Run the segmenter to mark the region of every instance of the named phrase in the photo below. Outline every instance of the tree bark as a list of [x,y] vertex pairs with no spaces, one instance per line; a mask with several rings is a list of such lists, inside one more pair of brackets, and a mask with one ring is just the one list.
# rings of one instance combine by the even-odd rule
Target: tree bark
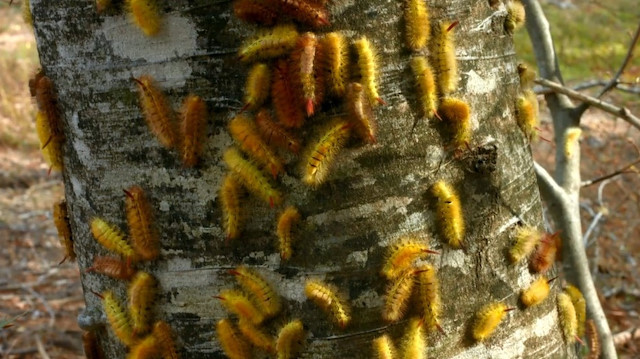
[[[550,297],[538,307],[523,310],[518,301],[519,293],[535,279],[525,264],[510,267],[505,255],[518,222],[541,227],[541,206],[529,147],[514,120],[515,97],[519,88],[512,38],[503,30],[504,6],[492,10],[487,2],[465,1],[430,4],[432,24],[448,19],[460,21],[456,34],[461,89],[455,95],[471,104],[473,134],[469,150],[456,157],[448,147],[444,123],[419,119],[415,87],[409,66],[410,54],[404,44],[403,2],[381,1],[334,1],[331,7],[331,30],[344,30],[352,40],[364,34],[370,38],[379,55],[381,95],[388,104],[375,109],[379,130],[376,145],[360,146],[353,140],[338,158],[327,183],[313,190],[300,183],[296,159],[291,159],[279,183],[288,203],[298,207],[303,217],[291,261],[282,262],[276,249],[275,224],[280,207],[273,209],[250,195],[242,204],[247,214],[242,238],[225,245],[218,191],[226,169],[220,157],[233,142],[224,126],[242,106],[242,91],[248,67],[239,63],[235,53],[242,42],[255,29],[233,17],[230,1],[161,1],[163,29],[158,37],[147,38],[131,23],[121,8],[97,15],[93,2],[72,0],[31,0],[37,42],[43,69],[56,85],[66,133],[64,182],[86,302],[78,324],[97,333],[108,358],[123,357],[126,350],[106,326],[100,299],[92,293],[113,289],[120,298],[126,298],[126,284],[85,272],[96,254],[107,254],[91,235],[88,221],[97,215],[126,229],[123,190],[135,184],[144,188],[154,205],[156,221],[161,233],[161,259],[142,266],[159,280],[161,291],[154,309],[155,317],[170,322],[184,358],[223,357],[214,329],[216,321],[229,315],[213,296],[237,285],[227,271],[241,264],[256,268],[273,283],[285,300],[285,313],[266,326],[272,334],[288,319],[301,318],[309,333],[302,357],[370,358],[371,340],[387,331],[398,339],[406,323],[386,325],[380,316],[386,282],[379,277],[387,246],[405,235],[415,235],[426,239],[441,254],[428,259],[438,270],[444,306],[441,321],[445,334],[429,333],[429,356],[441,358],[576,357],[573,348],[564,343],[554,299],[560,285],[554,281]],[[131,78],[150,73],[162,86],[176,109],[189,92],[203,96],[212,112],[202,164],[194,169],[183,169],[176,153],[163,148],[147,128],[139,109],[137,91]],[[439,238],[429,187],[440,178],[454,185],[461,198],[467,226],[464,251],[451,249]],[[344,332],[339,330],[305,298],[303,288],[306,278],[320,278],[334,284],[347,294],[353,309],[353,322]],[[479,345],[470,340],[469,330],[475,311],[494,300],[518,309],[509,313],[493,337]],[[308,121],[310,129],[343,111],[338,106],[325,106],[321,114]]]

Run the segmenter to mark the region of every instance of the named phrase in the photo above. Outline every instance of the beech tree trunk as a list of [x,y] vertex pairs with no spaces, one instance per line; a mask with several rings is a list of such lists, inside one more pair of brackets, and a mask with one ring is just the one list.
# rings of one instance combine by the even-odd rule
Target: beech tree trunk
[[[553,282],[551,295],[541,306],[524,310],[518,302],[519,293],[535,279],[525,264],[509,265],[505,254],[519,222],[542,227],[541,205],[529,146],[514,120],[515,97],[519,89],[513,40],[504,30],[504,4],[491,8],[488,1],[428,1],[432,23],[457,19],[456,37],[460,82],[456,96],[471,104],[473,134],[468,149],[455,156],[448,143],[444,122],[421,119],[404,36],[403,1],[374,0],[334,0],[331,4],[331,26],[319,31],[341,30],[352,39],[364,35],[370,38],[379,55],[381,95],[388,105],[375,108],[378,128],[377,144],[361,146],[354,141],[339,155],[326,183],[314,190],[301,183],[297,159],[292,158],[277,185],[285,194],[285,203],[297,206],[303,216],[290,262],[281,262],[276,244],[275,223],[281,208],[271,208],[253,196],[244,197],[245,227],[241,238],[225,245],[218,191],[226,169],[221,156],[232,143],[225,124],[242,108],[242,91],[249,67],[237,61],[237,48],[257,28],[234,18],[230,1],[194,0],[160,1],[163,27],[158,37],[146,37],[133,25],[120,5],[99,15],[92,0],[30,0],[42,67],[55,85],[64,119],[64,183],[87,308],[78,318],[81,328],[98,332],[99,343],[109,358],[125,357],[126,349],[107,326],[100,299],[92,293],[112,289],[121,298],[126,298],[126,284],[93,273],[83,274],[95,255],[107,253],[92,237],[88,222],[96,215],[126,229],[123,189],[137,184],[145,189],[154,206],[156,223],[161,233],[161,258],[140,268],[152,273],[160,282],[160,294],[154,308],[154,317],[170,323],[183,358],[224,358],[215,334],[215,322],[229,315],[214,296],[223,289],[237,287],[228,270],[242,264],[255,268],[272,282],[284,299],[284,313],[265,326],[273,335],[285,321],[300,317],[309,332],[303,358],[371,358],[371,340],[388,331],[398,344],[407,321],[389,325],[380,318],[386,282],[379,276],[387,246],[407,234],[425,238],[439,254],[426,259],[437,268],[444,307],[441,320],[445,334],[434,332],[427,335],[430,358],[574,358],[574,348],[565,343],[558,321],[555,297],[561,283]],[[205,98],[210,111],[205,152],[199,167],[184,169],[176,152],[165,149],[148,129],[141,113],[133,77],[149,74],[159,82],[176,109],[189,92]],[[461,197],[467,228],[464,251],[451,249],[438,235],[429,187],[441,178],[453,185]],[[353,323],[341,331],[303,295],[306,278],[320,278],[334,284],[348,295],[353,311]],[[469,339],[474,313],[491,301],[501,301],[514,308],[490,339],[478,344]],[[312,126],[343,112],[341,107],[324,107],[322,113],[308,121]]]

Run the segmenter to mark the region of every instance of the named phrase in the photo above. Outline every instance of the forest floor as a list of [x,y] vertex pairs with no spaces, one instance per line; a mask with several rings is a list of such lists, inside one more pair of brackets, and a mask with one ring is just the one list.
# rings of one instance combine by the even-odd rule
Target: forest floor
[[[0,329],[6,319],[12,326],[0,331],[0,358],[82,358],[81,331],[75,320],[83,305],[83,295],[77,264],[70,262],[59,264],[64,255],[58,241],[51,213],[52,205],[65,196],[60,174],[47,174],[48,169],[39,152],[33,123],[34,109],[26,84],[37,66],[37,56],[32,31],[19,20],[19,12],[0,3],[0,159],[0,280]],[[633,167],[624,174],[584,188],[582,192],[582,224],[585,234],[591,227],[587,248],[592,267],[592,273],[613,332],[617,333],[631,328],[640,327],[640,240],[640,179],[637,168]],[[638,147],[640,132],[622,121],[592,109],[586,113],[581,124],[583,131],[581,151],[583,180],[595,178],[612,172],[640,158]],[[606,68],[599,59],[592,60],[593,67],[584,70],[590,74],[572,72],[568,78],[591,79],[595,76],[604,79],[617,69],[626,50],[629,36],[620,36],[618,45],[613,46],[618,52]],[[555,148],[552,143],[541,141],[532,146],[534,158],[546,168],[553,169]],[[609,101],[627,106],[636,114],[640,114],[640,102],[636,96],[613,93],[605,98]],[[622,357],[632,358],[640,356],[640,346],[637,340],[618,348]],[[553,132],[546,110],[541,100],[543,121],[541,136],[553,140]],[[562,53],[572,60],[571,46],[584,46],[561,37]],[[627,72],[629,79],[640,77],[640,67],[637,62]],[[550,20],[562,16],[553,6],[547,5],[552,13]],[[592,3],[576,2],[579,6],[590,7]],[[568,80],[569,85],[582,82]],[[581,66],[588,66],[577,60]]]

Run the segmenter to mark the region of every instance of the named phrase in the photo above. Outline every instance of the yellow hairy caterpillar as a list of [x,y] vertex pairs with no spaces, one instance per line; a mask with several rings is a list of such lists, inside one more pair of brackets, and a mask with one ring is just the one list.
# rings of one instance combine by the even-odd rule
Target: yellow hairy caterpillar
[[450,145],[455,148],[459,148],[464,145],[469,145],[471,134],[470,111],[469,105],[464,101],[460,99],[449,97],[443,97],[440,101],[438,112],[441,117],[449,126],[448,130],[451,136]]
[[323,62],[324,72],[328,75],[326,79],[328,86],[329,92],[337,97],[344,96],[348,79],[349,51],[347,41],[342,33],[338,32],[332,32],[327,34],[320,40],[321,46],[324,52]]
[[82,336],[83,346],[84,351],[86,359],[103,359],[104,356],[98,344],[96,335],[94,331],[85,331]]
[[406,271],[400,276],[392,281],[387,288],[385,296],[385,303],[384,303],[382,316],[385,321],[390,322],[395,322],[401,319],[405,312],[409,298],[411,295],[414,285],[414,279],[416,271],[411,269]]
[[235,290],[225,290],[218,295],[213,297],[220,299],[223,305],[231,312],[237,315],[240,319],[244,319],[249,321],[256,326],[262,323],[265,318],[264,314],[260,310],[256,308],[252,301],[242,292]]
[[53,211],[53,218],[55,226],[56,226],[61,245],[62,245],[65,251],[65,256],[60,264],[64,262],[67,258],[71,261],[75,260],[76,256],[73,245],[73,240],[70,227],[66,201],[64,200],[54,204]]
[[317,37],[312,32],[307,32],[299,36],[294,50],[291,57],[294,71],[292,75],[293,79],[298,83],[303,95],[304,107],[307,117],[313,116],[316,107],[319,102],[316,96],[317,89],[316,76],[318,70],[316,67],[316,57],[318,45]]
[[465,234],[465,226],[462,209],[459,197],[451,186],[445,182],[441,180],[433,185],[431,191],[436,200],[436,214],[439,231],[444,240],[454,249],[458,249],[462,248]]
[[530,260],[530,269],[535,273],[545,273],[549,269],[550,269],[554,262],[556,257],[557,251],[556,241],[555,238],[559,236],[559,233],[555,233],[553,234],[545,234],[543,238],[539,242],[537,246],[535,251]]
[[136,343],[131,349],[127,356],[127,359],[141,359],[158,358],[161,354],[161,344],[156,337],[152,335],[148,335]]
[[63,167],[62,144],[60,140],[52,135],[50,124],[44,112],[38,110],[35,126],[41,146],[41,150],[44,160],[50,167],[49,172],[53,170],[57,171],[61,171]]
[[156,290],[156,279],[148,273],[139,271],[134,277],[130,284],[128,292],[129,296],[129,308],[132,327],[134,335],[142,335],[150,331],[152,312],[151,314],[152,305],[155,300]]
[[285,261],[290,259],[292,255],[292,246],[293,238],[292,231],[294,226],[299,222],[301,217],[297,209],[293,206],[289,206],[279,216],[276,230],[279,241],[279,248],[281,259]]
[[216,331],[219,342],[226,356],[232,359],[244,359],[252,357],[249,345],[240,336],[229,319],[221,319],[216,326]]
[[177,131],[175,127],[174,113],[165,96],[161,90],[160,90],[151,76],[145,75],[132,79],[137,83],[139,90],[141,106],[147,123],[151,131],[158,139],[161,144],[168,148],[173,148],[177,145],[178,141]]
[[264,60],[279,57],[288,54],[294,47],[298,37],[298,33],[293,25],[280,25],[270,29],[261,31],[257,36],[249,40],[242,46],[238,54],[239,59],[246,62],[252,62],[258,60]]
[[126,280],[130,280],[137,270],[129,263],[114,257],[109,257],[99,256],[94,258],[92,267],[86,269],[85,273],[94,272],[106,275],[112,278],[117,279]]
[[423,321],[415,317],[409,320],[408,326],[402,340],[402,359],[426,359],[427,340],[423,328]]
[[350,83],[347,88],[347,99],[346,101],[347,111],[350,116],[349,119],[352,124],[355,131],[362,140],[367,143],[376,143],[376,125],[373,112],[370,101],[366,98],[366,94],[361,83]]
[[303,176],[302,181],[309,186],[316,187],[322,184],[326,179],[329,173],[329,170],[337,154],[339,153],[350,134],[350,129],[351,125],[343,119],[338,119],[331,122],[321,134],[318,139],[310,143],[303,158]]
[[565,293],[559,293],[557,296],[557,305],[560,324],[564,336],[567,343],[571,344],[575,342],[577,335],[577,331],[578,325],[577,320],[576,311],[569,295]]
[[301,100],[299,95],[299,91],[294,87],[294,82],[291,77],[289,62],[281,58],[275,65],[274,77],[271,89],[271,96],[277,118],[282,125],[289,128],[298,128],[302,126],[304,122],[304,114],[301,106],[298,106]]
[[225,153],[223,157],[226,164],[248,190],[268,203],[272,206],[281,204],[282,197],[279,191],[273,188],[266,177],[262,174],[260,170],[251,163],[243,158],[241,154],[234,148],[230,148]]
[[439,284],[435,269],[430,264],[425,264],[418,269],[417,277],[419,298],[420,300],[423,312],[423,319],[427,326],[427,329],[434,327],[441,331],[443,331],[439,323],[439,318],[442,308]]
[[277,10],[278,12],[286,15],[301,23],[317,28],[318,27],[329,25],[328,16],[328,11],[323,5],[304,0],[264,0],[264,3],[268,6]]
[[337,289],[331,285],[317,280],[307,280],[305,287],[305,296],[330,315],[333,321],[339,325],[343,329],[348,325],[351,319],[350,310],[345,300],[342,295],[338,293]]
[[586,334],[589,341],[589,353],[586,359],[598,359],[600,356],[601,349],[599,337],[596,328],[594,321],[590,318],[586,323]]
[[522,291],[520,296],[520,300],[525,307],[530,307],[535,306],[539,304],[546,299],[550,291],[549,283],[555,279],[548,280],[544,277],[540,277],[535,281],[526,289]]
[[572,158],[577,148],[579,151],[579,141],[582,131],[579,127],[571,127],[566,130],[564,137],[564,153],[567,158]]
[[139,259],[151,261],[156,259],[159,254],[159,234],[154,224],[152,209],[142,188],[138,186],[134,186],[124,191],[126,195],[125,202],[126,215],[131,237],[131,244]]
[[136,261],[136,254],[132,247],[124,240],[124,235],[119,228],[107,222],[100,218],[96,217],[91,220],[90,227],[93,235],[97,242],[107,249],[120,255],[130,261]]
[[298,353],[302,349],[302,345],[305,337],[305,333],[303,323],[297,319],[288,323],[280,329],[276,342],[276,351],[278,359],[291,359],[296,358]]
[[245,87],[244,105],[240,112],[242,112],[247,109],[251,110],[255,110],[264,104],[269,94],[271,83],[271,71],[267,64],[263,63],[256,63],[251,69],[248,75]]
[[223,225],[226,235],[226,240],[236,239],[240,236],[242,219],[241,215],[240,198],[241,185],[236,180],[234,176],[230,175],[226,175],[222,183],[219,193],[221,206],[223,217]]
[[535,141],[537,138],[537,128],[539,124],[538,110],[538,105],[537,98],[534,92],[530,90],[526,90],[516,98],[516,120],[518,125],[529,141]]
[[437,111],[439,103],[438,102],[438,95],[435,81],[432,69],[425,56],[418,56],[411,59],[411,67],[416,80],[418,99],[423,116],[427,118],[433,118],[434,116],[438,116]]
[[542,233],[536,229],[530,226],[522,226],[517,229],[513,245],[509,250],[509,259],[511,263],[516,263],[527,257],[532,253],[542,236]]
[[110,7],[111,7],[111,0],[96,0],[96,4],[97,12],[100,13],[104,12],[104,11]]
[[166,322],[162,321],[158,321],[153,325],[152,334],[155,338],[157,338],[160,345],[163,359],[178,359],[179,357],[176,350],[171,328]]
[[28,25],[33,26],[33,19],[32,14],[30,8],[30,0],[23,0],[21,8],[22,12],[22,18],[24,22]]
[[586,302],[580,290],[576,287],[572,285],[568,285],[565,289],[565,291],[570,297],[572,302],[575,309],[577,321],[577,336],[582,337],[585,332],[586,310]]
[[281,305],[279,296],[267,281],[254,270],[244,266],[238,266],[235,270],[231,270],[230,273],[236,276],[236,280],[246,291],[250,293],[255,300],[259,310],[264,314],[265,318],[269,318],[278,314],[281,309]]
[[482,341],[490,337],[503,319],[507,312],[512,310],[515,308],[508,308],[504,303],[498,302],[491,303],[482,308],[476,315],[472,328],[472,336],[477,341]]
[[405,10],[406,32],[406,40],[409,48],[414,51],[418,51],[426,46],[430,36],[430,27],[429,16],[427,6],[425,0],[407,0]]
[[371,104],[379,103],[384,105],[385,103],[379,95],[378,91],[377,76],[377,57],[369,40],[365,37],[362,37],[354,42],[358,60],[357,64],[361,82],[363,86]]
[[147,36],[153,36],[159,34],[161,27],[161,18],[155,0],[127,0],[127,7],[133,21],[143,32]]
[[373,349],[376,359],[395,359],[397,358],[396,354],[396,350],[394,345],[390,337],[386,334],[373,340]]
[[102,299],[105,314],[110,325],[116,337],[129,347],[135,344],[135,339],[131,325],[130,318],[118,300],[111,291],[107,291],[100,295],[99,295]]
[[[40,73],[35,75],[35,94],[37,105],[39,110],[44,113],[49,128],[50,134],[52,138],[61,142],[64,140],[61,117],[57,99],[52,81],[46,76]],[[48,144],[46,143],[41,147],[45,148]]]
[[533,70],[531,70],[527,64],[523,63],[519,63],[517,67],[519,77],[520,81],[520,85],[522,90],[528,90],[532,89],[536,74]]
[[281,161],[271,149],[266,144],[262,139],[253,120],[242,114],[232,118],[228,126],[228,130],[236,142],[244,152],[257,162],[269,170],[275,179],[283,170],[283,166]]
[[431,52],[433,60],[433,65],[436,71],[438,89],[440,97],[448,95],[457,90],[459,78],[458,77],[458,71],[457,60],[455,54],[455,42],[453,28],[459,23],[457,22],[448,22],[440,23],[431,42]]
[[247,320],[241,319],[239,320],[238,327],[243,336],[253,345],[270,353],[275,353],[275,340],[270,336],[262,331]]
[[278,20],[278,13],[262,3],[255,0],[235,0],[233,4],[234,15],[238,18],[247,22],[260,24],[266,26],[271,26]]
[[196,95],[191,94],[184,100],[181,111],[181,131],[182,137],[181,150],[182,160],[185,167],[192,167],[196,165],[202,153],[206,136],[206,126],[208,118],[208,113],[206,104],[203,99]]
[[507,15],[504,22],[504,27],[508,34],[512,34],[515,30],[519,28],[524,24],[526,15],[524,7],[522,3],[518,0],[510,0],[506,3]]
[[256,114],[255,121],[257,128],[267,145],[274,145],[280,148],[288,150],[296,155],[300,149],[300,141],[280,125],[273,121],[268,110],[263,108]]
[[413,262],[417,259],[428,254],[437,254],[437,252],[430,250],[428,244],[413,238],[405,238],[390,246],[387,252],[387,257],[384,265],[381,271],[381,275],[390,280],[397,278],[412,266]]

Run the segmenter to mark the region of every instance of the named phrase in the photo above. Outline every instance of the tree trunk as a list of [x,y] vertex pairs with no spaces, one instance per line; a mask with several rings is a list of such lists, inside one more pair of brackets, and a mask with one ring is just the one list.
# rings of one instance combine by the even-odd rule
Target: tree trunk
[[[215,322],[229,315],[215,297],[222,289],[237,287],[228,270],[244,264],[255,268],[272,282],[284,299],[284,313],[265,326],[273,335],[285,321],[300,317],[309,332],[302,358],[371,358],[371,340],[386,332],[399,339],[407,322],[385,325],[380,315],[387,282],[379,276],[387,246],[407,234],[427,239],[431,247],[441,253],[427,258],[438,270],[444,307],[441,322],[445,334],[429,333],[429,356],[440,358],[574,357],[574,348],[565,344],[558,322],[555,297],[560,283],[553,282],[551,296],[539,306],[524,310],[518,302],[519,293],[535,279],[525,264],[510,266],[505,255],[518,222],[541,226],[541,206],[528,144],[514,121],[514,103],[519,86],[512,38],[503,31],[504,5],[495,10],[485,1],[429,2],[432,24],[445,20],[458,20],[456,54],[459,62],[460,86],[456,96],[470,103],[473,134],[468,149],[453,155],[444,123],[421,119],[404,36],[403,1],[331,1],[331,30],[344,30],[351,39],[367,35],[379,53],[381,95],[388,105],[375,108],[378,126],[377,144],[363,146],[352,140],[338,157],[327,182],[315,190],[301,183],[296,159],[292,159],[277,184],[285,195],[285,203],[295,205],[303,216],[291,260],[281,262],[276,243],[275,226],[280,207],[272,208],[253,196],[244,197],[245,225],[241,238],[225,244],[218,190],[226,170],[221,154],[233,143],[225,126],[242,106],[242,93],[248,67],[237,61],[237,49],[255,28],[234,18],[230,1],[191,0],[161,1],[163,31],[156,37],[146,38],[119,7],[98,15],[92,1],[62,0],[30,0],[42,67],[55,84],[64,118],[64,179],[71,223],[87,307],[78,320],[83,329],[97,330],[100,344],[109,358],[123,357],[126,350],[106,324],[100,299],[92,293],[112,289],[120,299],[126,298],[126,283],[83,271],[91,266],[94,256],[108,253],[92,237],[88,222],[97,215],[126,229],[123,189],[136,185],[143,187],[154,206],[156,222],[161,231],[161,254],[159,260],[141,267],[158,278],[161,293],[154,306],[155,319],[164,319],[172,326],[183,358],[224,357],[215,333]],[[176,152],[165,149],[149,131],[140,111],[136,86],[131,78],[146,74],[156,78],[176,109],[189,92],[205,98],[211,112],[203,161],[194,169],[184,169]],[[451,249],[439,236],[429,188],[440,178],[453,185],[461,197],[467,229],[464,251]],[[342,332],[303,295],[306,278],[321,278],[347,293],[353,309],[353,322]],[[487,303],[498,300],[514,308],[491,338],[478,345],[468,335],[474,314]],[[326,108],[310,121],[309,129],[342,111],[341,107]]]

